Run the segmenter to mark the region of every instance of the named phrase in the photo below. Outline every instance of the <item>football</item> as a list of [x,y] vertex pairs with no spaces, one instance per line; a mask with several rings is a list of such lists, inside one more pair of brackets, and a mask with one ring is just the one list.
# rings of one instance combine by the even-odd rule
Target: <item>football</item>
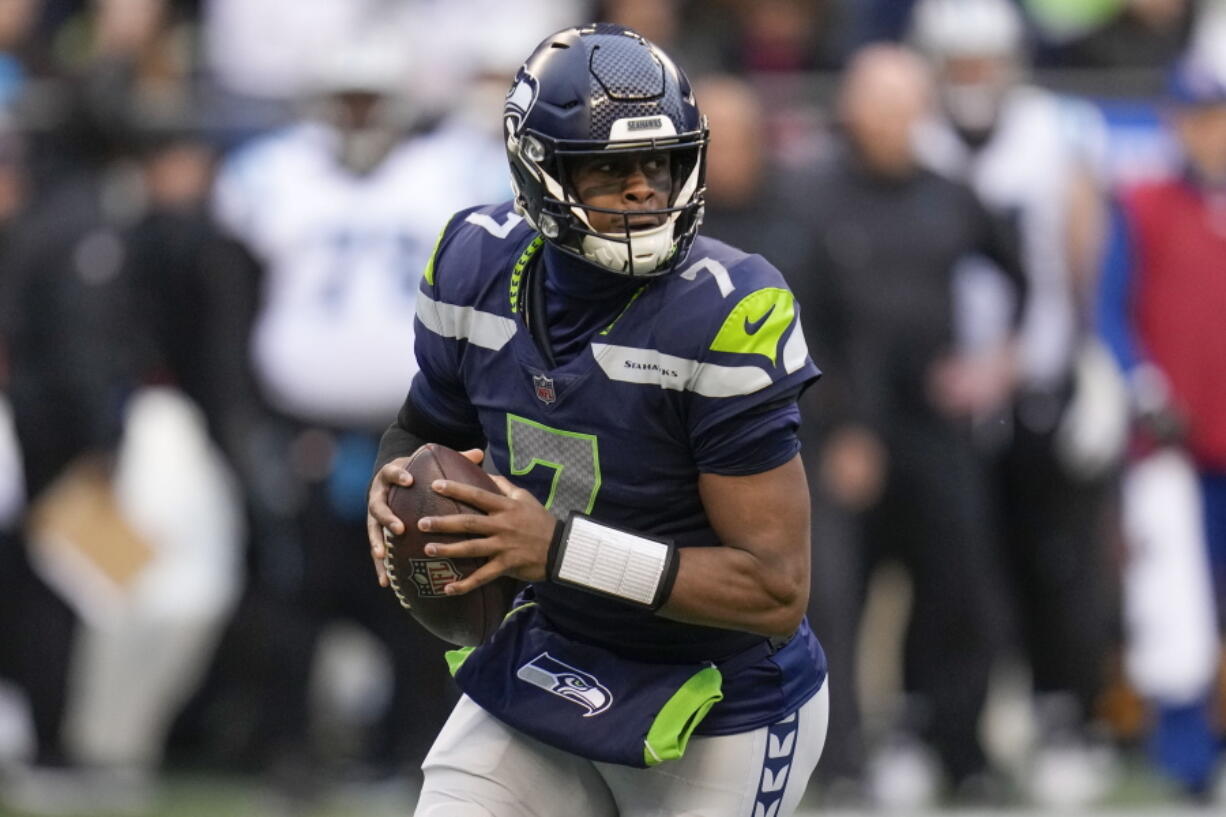
[[404,522],[405,532],[398,537],[385,530],[386,551],[385,566],[391,586],[400,602],[422,626],[441,639],[459,646],[478,646],[499,626],[520,584],[510,577],[502,577],[461,596],[446,596],[443,591],[445,586],[468,575],[484,563],[485,559],[454,559],[426,556],[426,543],[449,543],[466,540],[466,535],[425,533],[418,529],[417,522],[421,517],[457,514],[482,514],[479,509],[438,494],[429,486],[439,478],[465,483],[495,493],[500,489],[480,467],[448,447],[431,443],[421,447],[412,456],[406,467],[413,478],[412,486],[391,486],[388,498],[389,507]]

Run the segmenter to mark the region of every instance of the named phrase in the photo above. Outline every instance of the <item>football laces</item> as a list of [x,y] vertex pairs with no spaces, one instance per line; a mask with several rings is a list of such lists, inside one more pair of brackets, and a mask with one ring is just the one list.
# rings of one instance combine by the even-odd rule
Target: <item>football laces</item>
[[382,562],[391,588],[395,594],[401,606],[405,609],[411,610],[411,604],[402,590],[401,584],[395,567],[394,552],[394,546],[392,542],[390,533],[385,526],[384,531],[385,555]]

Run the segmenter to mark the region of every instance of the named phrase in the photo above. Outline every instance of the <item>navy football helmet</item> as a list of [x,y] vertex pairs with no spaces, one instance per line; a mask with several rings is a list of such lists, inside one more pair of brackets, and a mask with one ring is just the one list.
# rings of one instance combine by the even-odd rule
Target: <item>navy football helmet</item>
[[[685,75],[660,49],[626,27],[603,23],[561,31],[543,41],[519,70],[505,101],[503,118],[516,207],[533,227],[558,248],[613,272],[633,276],[655,276],[669,272],[685,258],[702,218],[707,130]],[[628,212],[595,207],[581,203],[570,177],[574,166],[593,157],[646,152],[669,157],[672,184],[667,208]],[[589,219],[593,211],[621,216],[621,230],[599,233]],[[628,216],[654,215],[663,223],[644,229],[632,229]]]

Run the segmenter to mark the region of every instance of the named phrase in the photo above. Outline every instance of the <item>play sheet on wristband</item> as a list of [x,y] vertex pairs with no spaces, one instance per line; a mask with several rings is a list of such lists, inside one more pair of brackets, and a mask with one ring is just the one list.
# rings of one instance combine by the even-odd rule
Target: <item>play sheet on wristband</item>
[[652,603],[666,566],[669,549],[667,545],[603,526],[583,517],[574,517],[571,524],[557,577],[564,581],[647,605]]

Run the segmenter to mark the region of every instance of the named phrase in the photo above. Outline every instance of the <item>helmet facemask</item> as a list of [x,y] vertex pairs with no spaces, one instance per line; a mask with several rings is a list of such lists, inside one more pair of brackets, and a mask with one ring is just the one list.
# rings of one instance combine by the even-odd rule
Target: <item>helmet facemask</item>
[[363,89],[335,93],[319,102],[318,106],[322,120],[333,136],[337,161],[350,172],[359,176],[365,175],[379,166],[401,140],[409,125],[411,112],[405,101],[389,94]]
[[[613,273],[636,277],[660,276],[671,271],[685,259],[702,218],[707,127],[684,74],[667,55],[638,34],[617,24],[598,23],[561,31],[543,40],[518,71],[504,103],[503,122],[516,206],[528,222],[557,248]],[[577,191],[574,182],[575,169],[605,158],[615,163],[632,161],[632,153],[667,157],[669,181],[638,200],[630,191],[631,176],[624,173],[616,196],[613,189]]]
[[322,55],[305,100],[309,110],[329,131],[338,163],[354,175],[364,175],[377,168],[403,138],[421,112],[406,93],[413,75],[410,58],[399,41],[372,32],[329,54]]
[[[531,224],[560,249],[610,271],[634,277],[648,277],[667,274],[683,259],[700,223],[703,203],[706,126],[697,132],[613,141],[556,140],[530,129],[520,137],[509,136],[507,145],[512,155],[512,178],[518,204]],[[667,162],[666,206],[646,209],[623,209],[585,204],[574,184],[575,172],[586,165],[605,161],[612,163],[632,162],[641,166],[650,160]],[[539,202],[529,202],[525,190],[540,190]]]
[[1018,9],[1008,0],[920,0],[912,14],[911,43],[932,61],[938,73],[938,93],[945,111],[960,134],[973,144],[986,141],[995,127],[1006,97],[1021,78],[1025,43],[1025,27]]
[[1011,55],[986,55],[982,56],[959,56],[944,58],[939,64],[938,94],[945,111],[958,131],[964,134],[985,136],[995,129],[1008,94],[1018,82],[1020,70]]

